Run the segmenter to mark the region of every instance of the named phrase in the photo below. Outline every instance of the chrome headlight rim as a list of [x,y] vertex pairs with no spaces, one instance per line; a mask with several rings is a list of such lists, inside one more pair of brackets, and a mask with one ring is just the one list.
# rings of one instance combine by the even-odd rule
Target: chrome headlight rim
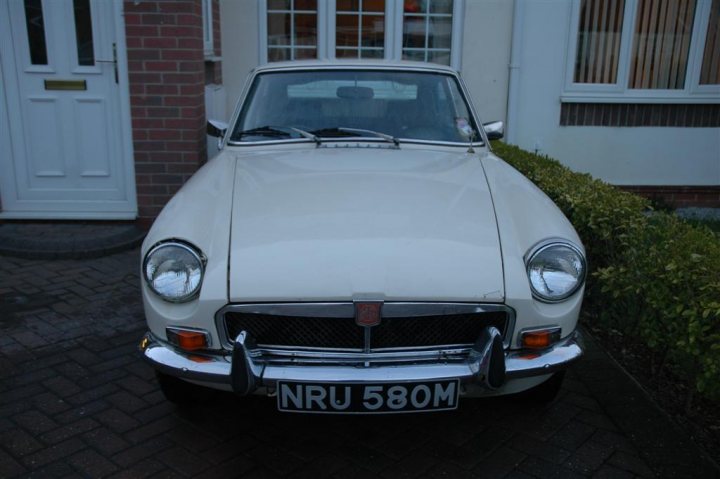
[[[158,297],[164,301],[171,303],[186,303],[196,298],[200,293],[204,279],[207,260],[206,256],[201,251],[201,250],[192,244],[183,240],[174,238],[165,240],[158,242],[151,247],[145,255],[142,265],[142,275],[149,290]],[[182,296],[174,297],[168,297],[160,293],[153,287],[151,278],[147,277],[147,266],[152,255],[161,249],[167,247],[179,247],[192,255],[198,262],[200,269],[200,279],[197,286],[192,292]]]
[[[533,298],[539,301],[550,304],[564,302],[580,290],[584,285],[587,273],[587,261],[582,249],[570,241],[556,238],[541,241],[532,247],[525,256],[526,273]],[[581,275],[578,277],[576,285],[569,291],[559,296],[547,296],[536,290],[530,277],[532,262],[537,256],[546,250],[557,246],[564,247],[574,252],[580,260],[582,267]]]

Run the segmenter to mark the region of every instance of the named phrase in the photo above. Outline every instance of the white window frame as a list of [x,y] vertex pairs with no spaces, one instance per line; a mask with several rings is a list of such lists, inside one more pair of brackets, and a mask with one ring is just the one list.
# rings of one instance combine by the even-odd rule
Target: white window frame
[[[336,7],[336,0],[318,0],[318,18],[317,47],[318,59],[325,60],[335,59]],[[398,61],[402,59],[403,8],[403,2],[399,0],[386,0],[385,19],[385,32],[384,59]],[[451,58],[450,66],[458,71],[461,67],[463,26],[465,6],[465,0],[454,0],[452,17]],[[267,0],[258,0],[259,4],[258,12],[259,34],[259,64],[268,64],[267,21]]]
[[212,6],[213,0],[202,0],[202,13],[203,31],[204,51],[204,55],[206,58],[210,57],[214,57],[214,43],[213,20],[213,8]]
[[712,1],[708,0],[697,0],[696,9],[688,56],[684,89],[633,89],[628,87],[632,44],[638,6],[638,0],[625,0],[625,5],[616,83],[601,84],[575,83],[574,78],[578,39],[578,31],[580,19],[580,0],[573,0],[572,4],[567,45],[566,72],[564,90],[560,102],[567,103],[579,102],[587,103],[720,103],[720,85],[700,85],[699,82]]

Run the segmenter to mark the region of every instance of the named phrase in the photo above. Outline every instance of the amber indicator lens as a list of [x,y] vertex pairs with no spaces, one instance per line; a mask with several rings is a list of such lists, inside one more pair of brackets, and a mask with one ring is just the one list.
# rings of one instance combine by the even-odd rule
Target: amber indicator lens
[[526,348],[539,349],[547,348],[555,342],[560,339],[561,332],[559,328],[547,329],[549,330],[531,331],[522,333],[521,340],[522,346]]
[[172,344],[188,351],[198,350],[207,348],[208,344],[207,339],[207,333],[200,331],[173,329],[167,328],[166,330],[168,341]]

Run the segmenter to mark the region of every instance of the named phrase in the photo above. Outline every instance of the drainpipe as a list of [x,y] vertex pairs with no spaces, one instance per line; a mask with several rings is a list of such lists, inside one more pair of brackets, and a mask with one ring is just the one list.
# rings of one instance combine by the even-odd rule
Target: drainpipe
[[524,15],[524,0],[514,0],[511,48],[509,71],[509,86],[507,108],[507,127],[506,142],[510,144],[517,144],[517,140],[518,136],[516,132],[518,121],[518,116],[520,85],[520,61],[522,37],[522,31]]

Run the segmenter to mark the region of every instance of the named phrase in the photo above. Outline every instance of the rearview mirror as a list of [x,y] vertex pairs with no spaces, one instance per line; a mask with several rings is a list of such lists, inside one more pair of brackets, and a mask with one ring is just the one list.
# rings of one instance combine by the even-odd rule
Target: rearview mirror
[[492,122],[484,123],[483,127],[487,136],[488,140],[495,140],[503,138],[504,134],[504,123],[501,121],[496,121]]

